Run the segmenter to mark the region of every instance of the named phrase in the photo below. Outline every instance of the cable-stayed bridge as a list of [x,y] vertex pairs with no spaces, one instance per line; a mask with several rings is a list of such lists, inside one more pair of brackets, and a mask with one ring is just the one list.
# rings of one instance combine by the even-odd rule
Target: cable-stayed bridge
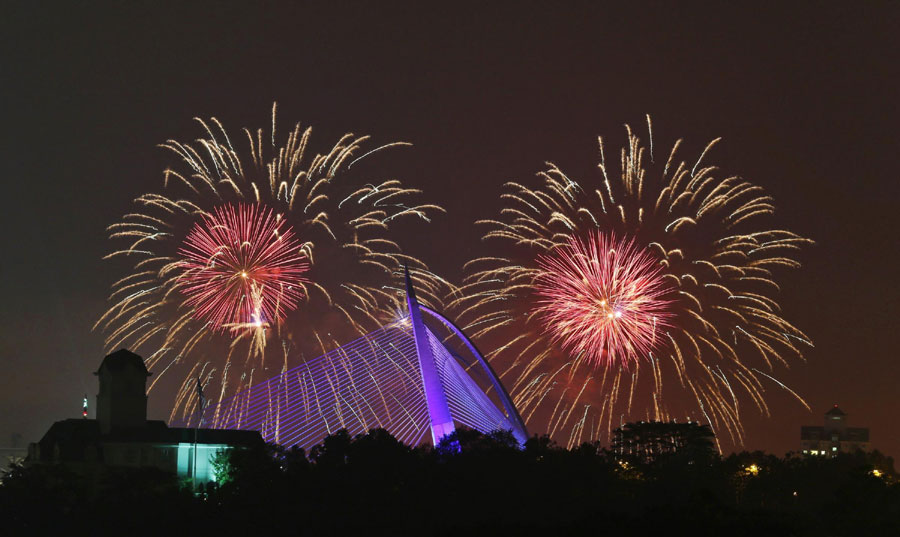
[[[408,445],[418,445],[428,438],[434,445],[461,425],[486,433],[499,429],[509,430],[520,443],[525,443],[528,433],[510,397],[485,359],[468,338],[450,321],[437,312],[418,304],[407,274],[408,315],[390,324],[204,409],[198,423],[202,427],[259,430],[267,441],[308,449],[321,442],[324,437],[344,428],[352,435],[381,427]],[[187,425],[198,425],[197,415]]]

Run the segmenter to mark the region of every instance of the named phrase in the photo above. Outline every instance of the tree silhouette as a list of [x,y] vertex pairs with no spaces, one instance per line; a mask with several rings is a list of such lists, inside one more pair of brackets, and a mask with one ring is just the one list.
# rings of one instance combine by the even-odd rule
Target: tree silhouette
[[381,428],[352,437],[345,431],[337,431],[307,453],[302,450],[271,445],[222,453],[216,460],[220,482],[201,496],[180,488],[174,476],[148,470],[111,469],[102,475],[83,475],[63,465],[18,466],[3,476],[0,486],[0,515],[5,535],[65,533],[75,535],[239,534],[346,535],[543,535],[650,534],[814,536],[900,535],[900,485],[895,480],[892,460],[879,453],[842,454],[833,458],[743,452],[722,458],[713,450],[710,430],[696,424],[640,423],[623,425],[609,450],[595,442],[564,450],[546,436],[534,436],[521,447],[510,434],[501,431],[484,434],[462,427],[436,447],[407,447]]
[[676,456],[688,463],[698,462],[702,463],[711,460],[715,455],[714,443],[715,435],[708,426],[690,422],[686,423],[649,421],[628,423],[614,431],[611,451],[622,459],[634,463],[650,464],[662,458],[671,458]]

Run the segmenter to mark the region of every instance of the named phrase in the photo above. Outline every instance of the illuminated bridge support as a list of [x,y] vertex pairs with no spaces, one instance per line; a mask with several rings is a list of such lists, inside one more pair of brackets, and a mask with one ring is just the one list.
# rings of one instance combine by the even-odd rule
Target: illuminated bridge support
[[363,434],[375,428],[384,428],[401,442],[415,447],[430,438],[434,446],[461,425],[486,434],[498,430],[509,430],[521,445],[528,439],[528,433],[511,399],[488,363],[462,331],[441,314],[418,303],[408,272],[406,285],[409,314],[363,336],[340,346],[206,407],[201,417],[185,416],[180,426],[194,426],[198,418],[203,427],[258,430],[266,441],[309,449],[322,442],[325,437],[343,429],[351,435]]
[[480,363],[505,409],[509,426],[508,428],[522,447],[528,438],[527,429],[511,398],[503,386],[493,369],[474,344],[453,322],[437,312],[424,306],[420,306],[420,310],[425,312],[443,324],[461,340]]
[[426,404],[429,412],[431,434],[433,445],[437,446],[443,437],[455,432],[455,428],[435,359],[428,336],[415,295],[408,269],[405,269],[406,290],[408,309],[423,386]]

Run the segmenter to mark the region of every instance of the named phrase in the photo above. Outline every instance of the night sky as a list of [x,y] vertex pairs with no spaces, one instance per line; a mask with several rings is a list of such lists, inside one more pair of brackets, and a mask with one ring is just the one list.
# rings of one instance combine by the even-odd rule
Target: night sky
[[[870,426],[873,447],[900,456],[897,338],[898,294],[898,83],[900,12],[896,3],[798,3],[786,9],[734,8],[711,3],[646,3],[633,7],[595,3],[451,3],[425,9],[417,4],[324,2],[315,4],[209,2],[112,4],[19,2],[5,5],[0,22],[3,190],[0,355],[4,378],[0,407],[0,447],[16,432],[35,442],[54,420],[79,416],[84,392],[93,405],[103,337],[90,328],[104,309],[110,283],[122,276],[100,259],[109,249],[104,229],[129,210],[136,195],[162,189],[162,170],[172,159],[155,145],[169,138],[189,140],[201,135],[192,117],[218,116],[230,128],[265,126],[274,100],[284,126],[298,120],[313,127],[313,150],[326,150],[344,132],[374,134],[378,141],[408,140],[416,145],[393,152],[388,171],[449,211],[430,226],[404,236],[404,247],[450,280],[459,280],[463,262],[483,250],[473,220],[495,214],[504,181],[530,181],[549,159],[578,179],[595,180],[597,134],[617,148],[625,139],[624,122],[642,126],[645,113],[653,115],[655,146],[667,148],[679,137],[686,140],[680,155],[690,161],[713,137],[725,138],[706,160],[763,186],[777,201],[776,223],[817,241],[798,257],[805,266],[781,278],[783,315],[810,336],[817,346],[778,377],[809,401],[811,414],[782,391],[766,394],[774,417],[763,420],[746,411],[747,448],[778,452],[798,449],[800,425],[822,423],[821,415],[835,402],[849,413],[851,426]],[[150,417],[165,418],[169,402],[151,398]]]

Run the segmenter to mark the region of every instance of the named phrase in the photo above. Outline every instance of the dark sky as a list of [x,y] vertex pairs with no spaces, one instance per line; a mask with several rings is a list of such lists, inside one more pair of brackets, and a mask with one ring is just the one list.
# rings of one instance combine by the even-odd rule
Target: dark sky
[[[655,142],[659,148],[685,137],[684,159],[694,157],[710,138],[725,137],[708,161],[762,185],[777,199],[777,223],[818,241],[800,257],[806,266],[784,278],[781,302],[786,316],[815,340],[807,361],[778,376],[810,402],[811,414],[782,393],[770,392],[771,420],[747,418],[748,448],[784,452],[798,447],[799,425],[821,423],[821,414],[837,401],[850,415],[851,425],[869,426],[875,448],[900,456],[897,338],[898,292],[898,83],[900,12],[896,3],[795,3],[784,9],[680,2],[622,5],[595,3],[448,3],[426,8],[414,3],[176,3],[5,3],[0,24],[0,92],[3,176],[0,355],[4,373],[0,398],[0,446],[15,432],[34,442],[54,420],[79,415],[82,393],[96,394],[94,372],[102,357],[102,337],[89,329],[103,309],[109,284],[119,276],[100,260],[108,248],[104,228],[124,213],[139,193],[160,189],[167,156],[155,145],[169,138],[188,140],[200,135],[191,117],[219,116],[230,128],[265,126],[272,101],[278,101],[282,121],[313,125],[320,151],[346,131],[374,134],[381,141],[408,140],[416,145],[391,158],[398,177],[450,211],[406,248],[452,280],[460,276],[462,262],[477,252],[479,232],[470,222],[496,211],[501,184],[509,179],[528,180],[551,159],[576,178],[594,178],[597,134],[618,146],[624,139],[623,123],[641,124],[645,113],[653,115]],[[151,415],[163,418],[165,403],[151,399]]]

